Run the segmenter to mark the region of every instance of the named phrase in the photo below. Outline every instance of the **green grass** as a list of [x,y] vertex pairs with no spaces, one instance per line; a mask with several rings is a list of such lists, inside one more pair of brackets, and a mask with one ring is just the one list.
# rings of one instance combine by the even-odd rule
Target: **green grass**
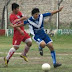
[[[4,65],[3,57],[7,55],[7,53],[12,46],[12,37],[10,37],[0,36],[0,72],[43,72],[41,68],[41,65],[44,63],[49,63],[51,66],[51,70],[48,72],[72,72],[72,35],[61,35],[63,36],[59,35],[55,35],[57,36],[52,37],[53,43],[56,53],[57,58],[57,62],[63,63],[62,64],[62,66],[58,68],[54,69],[52,63],[52,61],[49,49],[46,47],[45,47],[44,51],[44,55],[43,57],[39,55],[38,46],[33,40],[33,44],[27,56],[28,56],[29,62],[26,62],[18,56],[20,56],[20,54],[14,54],[9,63],[9,64],[8,68],[5,68]],[[21,53],[23,50],[25,45],[26,44],[22,43],[21,42],[20,49],[15,52],[17,53]]]

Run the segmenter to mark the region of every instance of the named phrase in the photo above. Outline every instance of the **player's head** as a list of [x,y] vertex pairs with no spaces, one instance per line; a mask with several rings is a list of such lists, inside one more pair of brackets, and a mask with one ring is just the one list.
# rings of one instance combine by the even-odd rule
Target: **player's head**
[[16,13],[17,14],[19,10],[19,5],[15,3],[13,3],[12,6],[12,11]]
[[34,18],[37,19],[39,16],[39,12],[40,12],[38,8],[34,8],[31,13]]

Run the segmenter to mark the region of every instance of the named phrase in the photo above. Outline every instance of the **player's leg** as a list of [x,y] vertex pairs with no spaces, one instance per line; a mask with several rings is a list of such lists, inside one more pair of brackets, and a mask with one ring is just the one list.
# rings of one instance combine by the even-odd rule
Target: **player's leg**
[[47,46],[49,49],[51,53],[52,58],[54,67],[58,67],[62,65],[58,63],[56,63],[56,56],[52,42],[52,41],[48,35],[46,35],[45,39],[44,39],[47,45]]
[[39,44],[39,51],[41,56],[43,56],[43,49]]
[[6,57],[4,57],[5,65],[6,66],[8,66],[9,59],[10,59],[16,50],[13,46],[9,51]]
[[22,54],[22,55],[26,56],[26,54],[27,54],[29,50],[32,45],[32,41],[31,38],[29,38],[25,40],[26,46],[25,44],[24,50]]
[[42,40],[39,45],[39,51],[41,56],[43,56],[43,48],[45,48],[46,44],[46,43]]
[[52,42],[49,42],[47,45],[47,46],[49,49],[50,50],[53,62],[53,64],[56,64],[56,55],[53,47]]
[[54,48],[52,44],[52,42],[50,43],[48,43],[47,46],[49,49],[50,50],[53,62],[54,68],[61,66],[61,64],[56,62],[56,54],[54,50]]
[[33,37],[33,40],[38,43],[39,47],[40,55],[43,56],[43,49],[46,45],[47,44],[43,41],[45,40],[43,40],[39,37],[35,37],[37,36]]
[[4,59],[6,67],[7,65],[8,67],[8,63],[10,59],[13,55],[17,49],[18,49],[21,42],[21,40],[16,38],[13,38],[13,46],[9,51],[7,55]]
[[24,58],[24,60],[28,62],[27,55],[27,54],[29,50],[32,45],[32,41],[29,35],[27,34],[26,34],[23,40],[23,42],[27,43],[26,44],[24,48],[24,50],[20,56],[23,58]]

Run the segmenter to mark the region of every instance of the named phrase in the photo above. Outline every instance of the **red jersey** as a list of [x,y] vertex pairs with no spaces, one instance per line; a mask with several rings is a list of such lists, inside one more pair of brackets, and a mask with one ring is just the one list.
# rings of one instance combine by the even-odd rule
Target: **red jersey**
[[[14,20],[18,19],[22,17],[22,14],[19,10],[18,14],[11,14],[10,17],[10,21],[12,24],[19,24],[24,22],[22,21],[15,23],[14,22]],[[22,36],[20,32],[15,28],[14,29],[14,36],[19,36],[17,37]],[[24,26],[23,26],[21,27],[19,28],[24,31]]]
[[[29,37],[28,32],[27,34],[24,30],[24,26],[20,27],[20,29],[24,31],[24,36],[23,34],[22,36],[21,34],[15,27],[14,30],[13,43],[13,45],[17,45],[16,46],[20,45],[21,41],[25,42],[26,40],[30,38],[30,35]],[[16,23],[14,23],[14,20],[18,19],[22,17],[22,14],[19,10],[18,14],[11,14],[10,17],[10,22],[13,24],[20,24],[24,22],[22,21]]]

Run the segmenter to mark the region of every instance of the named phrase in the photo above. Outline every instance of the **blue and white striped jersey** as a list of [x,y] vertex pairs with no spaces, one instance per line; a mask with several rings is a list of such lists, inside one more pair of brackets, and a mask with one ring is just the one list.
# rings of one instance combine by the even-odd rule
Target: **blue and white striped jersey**
[[41,34],[41,36],[44,32],[45,34],[44,29],[44,24],[43,26],[44,22],[44,17],[51,16],[51,13],[43,13],[45,14],[40,14],[38,18],[39,19],[34,19],[34,17],[33,16],[28,19],[29,20],[24,21],[24,24],[29,24],[30,31],[32,35],[36,35]]

